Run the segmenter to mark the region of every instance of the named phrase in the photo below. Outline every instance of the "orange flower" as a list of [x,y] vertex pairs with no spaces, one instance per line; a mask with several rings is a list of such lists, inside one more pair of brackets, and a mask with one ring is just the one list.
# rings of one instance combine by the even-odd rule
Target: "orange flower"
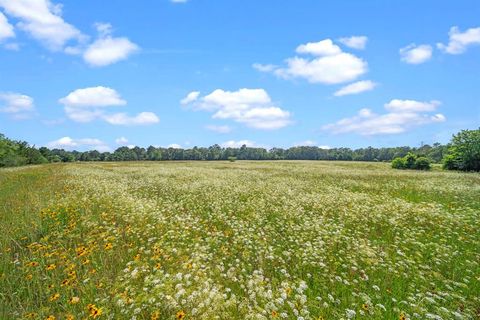
[[113,248],[113,247],[112,243],[106,243],[104,247],[106,249],[104,250],[109,250]]
[[47,264],[46,270],[52,270],[56,269],[56,265],[54,264],[49,264],[48,266]]
[[272,310],[271,314],[272,318],[276,318],[278,316],[278,312],[274,310]]
[[182,309],[180,312],[179,310],[176,314],[176,319],[180,320],[184,319],[186,315],[184,311]]
[[53,302],[54,301],[58,300],[60,296],[60,294],[58,293],[56,293],[52,295],[49,299],[49,301]]

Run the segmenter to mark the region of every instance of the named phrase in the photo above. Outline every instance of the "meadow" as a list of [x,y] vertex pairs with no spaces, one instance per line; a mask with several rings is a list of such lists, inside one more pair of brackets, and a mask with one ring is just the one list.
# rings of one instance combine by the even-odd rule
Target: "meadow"
[[480,174],[436,171],[425,172],[391,169],[388,163],[289,161],[268,162],[238,161],[234,162],[162,162],[53,164],[0,170],[0,319],[282,319],[480,319]]

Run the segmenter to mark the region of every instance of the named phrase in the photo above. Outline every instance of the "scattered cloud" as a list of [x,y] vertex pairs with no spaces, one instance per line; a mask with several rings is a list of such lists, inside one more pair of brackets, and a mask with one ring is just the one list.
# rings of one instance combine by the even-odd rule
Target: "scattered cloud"
[[366,48],[367,40],[368,42],[368,37],[364,36],[353,36],[349,37],[344,37],[337,40],[346,46],[355,49],[362,50]]
[[248,140],[241,140],[237,141],[233,140],[228,140],[230,141],[223,142],[221,145],[221,147],[226,148],[239,148],[243,146],[244,145],[248,147],[259,147],[254,141]]
[[478,45],[480,44],[480,27],[467,29],[465,32],[461,32],[457,26],[455,26],[450,29],[449,34],[449,42],[447,45],[440,43],[436,44],[438,48],[443,51],[450,54],[461,54],[465,52],[469,46]]
[[331,39],[326,39],[321,41],[313,43],[312,42],[305,44],[303,44],[297,47],[296,52],[300,54],[310,54],[316,56],[326,56],[337,55],[343,52],[342,51],[339,46],[335,45]]
[[181,100],[181,104],[183,105],[187,105],[197,100],[200,94],[200,92],[198,91],[192,91],[194,92],[190,92],[185,98]]
[[70,93],[65,97],[58,101],[66,106],[71,107],[98,107],[115,106],[119,106],[126,105],[127,102],[121,98],[119,94],[113,89],[106,87],[100,86],[95,87],[91,87],[82,89],[78,89]]
[[377,85],[376,83],[370,80],[362,80],[364,81],[359,81],[348,85],[344,87],[343,87],[334,93],[334,96],[342,96],[356,94],[367,91],[370,91],[374,89]]
[[13,26],[9,23],[5,15],[1,12],[0,13],[0,42],[1,42],[6,39],[15,37],[15,34]]
[[81,42],[85,41],[86,37],[76,28],[72,25],[64,21],[62,17],[62,5],[58,4],[54,4],[49,0],[0,0],[0,7],[4,9],[6,14],[19,20],[17,27],[27,33],[40,42],[50,50],[55,51],[61,51],[67,43],[72,41]]
[[[335,134],[344,133],[355,133],[363,135],[394,134],[402,133],[410,128],[433,123],[446,121],[446,117],[441,113],[431,114],[441,103],[437,101],[423,102],[412,100],[405,100],[393,99],[383,107],[389,112],[382,114],[377,114],[366,108],[362,109],[354,116],[350,118],[345,118],[340,120],[335,123],[326,125],[321,128]],[[429,113],[420,113],[422,112],[431,112]]]
[[179,144],[178,144],[172,143],[174,144],[170,144],[166,147],[169,148],[180,149],[183,147]]
[[9,114],[15,119],[24,119],[28,118],[35,109],[34,104],[34,99],[29,96],[17,93],[10,93],[12,92],[4,93],[0,93],[0,112]]
[[251,66],[258,71],[263,72],[271,72],[278,68],[278,66],[270,64],[262,65],[264,64],[255,63]]
[[215,125],[207,125],[205,128],[211,131],[224,134],[229,133],[232,131],[231,127],[230,127],[227,125],[223,125],[219,126]]
[[425,62],[431,59],[432,55],[432,47],[429,45],[421,45],[417,46],[416,44],[411,44],[405,47],[404,47],[399,50],[401,58],[401,61],[411,64],[420,64]]
[[109,24],[101,23],[97,23],[96,26],[99,36],[93,43],[89,45],[83,54],[83,58],[87,64],[96,67],[102,67],[127,59],[130,55],[139,50],[139,46],[124,37],[112,37],[112,26]]
[[170,0],[170,2],[175,3],[185,3],[189,1],[187,0]]
[[296,56],[285,60],[287,66],[283,67],[278,67],[271,65],[253,64],[254,68],[263,72],[270,72],[279,77],[284,79],[301,78],[305,79],[311,83],[333,84],[337,84],[355,80],[368,71],[368,65],[364,60],[350,53],[343,52],[339,46],[335,45],[331,39],[326,39],[318,42],[303,44],[297,47],[296,52],[299,54],[309,55],[313,57],[300,57]]
[[317,142],[312,140],[304,140],[306,141],[299,142],[294,144],[295,147],[306,146],[311,146],[311,147],[315,146],[321,149],[331,149],[331,147],[327,145],[317,145]]
[[123,113],[108,114],[104,110],[110,107],[125,106],[127,103],[115,90],[107,87],[98,86],[74,90],[65,97],[60,99],[59,103],[63,104],[67,117],[76,122],[90,122],[97,119],[100,119],[114,125],[147,125],[160,122],[158,116],[151,112],[142,112],[133,117]]
[[[195,98],[191,104],[194,110],[200,110],[214,113],[212,118],[217,119],[229,119],[246,125],[251,128],[269,130],[278,129],[286,126],[291,123],[291,114],[287,111],[275,106],[267,92],[263,89],[248,89],[244,88],[237,91],[225,91],[221,89],[217,89],[208,95],[201,97],[195,93]],[[190,101],[189,97],[193,94],[191,92],[183,101]]]
[[111,150],[109,146],[105,143],[99,139],[93,138],[74,139],[68,136],[66,136],[56,140],[47,143],[47,147],[52,149],[56,148],[58,149],[75,150],[79,149],[86,150],[90,150],[94,149],[101,152],[105,152]]
[[116,144],[119,145],[127,145],[129,141],[128,140],[128,139],[124,137],[119,137],[121,138],[117,138],[115,141]]
[[146,125],[159,123],[160,121],[159,117],[155,114],[151,112],[142,112],[135,116],[129,116],[125,113],[118,113],[110,115],[103,115],[104,120],[111,124],[116,125],[124,125],[128,126],[139,125]]

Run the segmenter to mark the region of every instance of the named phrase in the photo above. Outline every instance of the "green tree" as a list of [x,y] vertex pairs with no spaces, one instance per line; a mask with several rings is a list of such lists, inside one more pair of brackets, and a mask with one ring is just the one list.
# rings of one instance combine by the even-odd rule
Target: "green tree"
[[447,153],[444,159],[444,168],[450,170],[473,171],[480,171],[480,128],[476,130],[463,130],[454,136],[448,146]]

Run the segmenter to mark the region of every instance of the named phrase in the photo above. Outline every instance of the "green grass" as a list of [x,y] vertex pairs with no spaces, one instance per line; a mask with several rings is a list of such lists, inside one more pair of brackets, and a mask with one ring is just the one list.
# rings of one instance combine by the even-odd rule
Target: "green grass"
[[358,319],[478,319],[480,311],[480,175],[436,170],[429,172],[394,170],[384,163],[289,161],[269,162],[240,161],[236,162],[89,163],[50,165],[0,171],[1,234],[0,279],[0,319],[14,319],[29,316],[35,319],[57,318],[142,319],[345,319],[349,317]]

